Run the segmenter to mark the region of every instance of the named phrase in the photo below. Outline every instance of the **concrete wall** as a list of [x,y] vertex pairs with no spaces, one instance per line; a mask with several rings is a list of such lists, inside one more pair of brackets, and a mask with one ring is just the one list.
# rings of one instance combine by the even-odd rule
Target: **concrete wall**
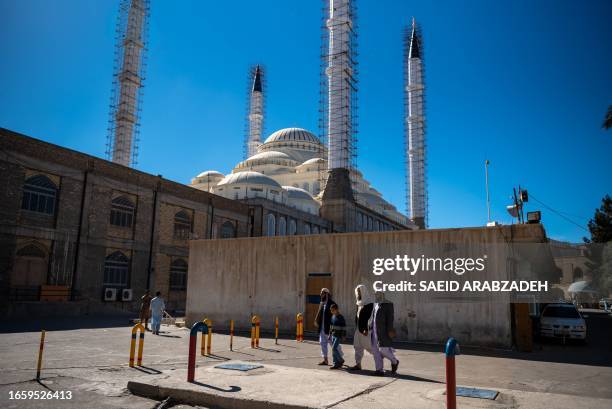
[[[352,328],[354,311],[354,287],[361,282],[369,286],[377,278],[372,273],[370,259],[385,255],[413,253],[421,246],[457,243],[469,246],[473,255],[481,255],[487,245],[497,243],[504,245],[515,242],[545,242],[545,232],[540,224],[483,228],[341,234],[224,240],[199,240],[190,242],[189,272],[187,299],[187,323],[191,324],[205,316],[212,319],[217,328],[226,327],[229,320],[234,318],[237,328],[248,329],[251,315],[256,314],[262,318],[262,329],[271,328],[274,316],[279,316],[282,331],[295,331],[295,313],[304,311],[307,274],[315,272],[327,272],[333,275],[333,296]],[[458,337],[463,344],[509,347],[512,342],[510,305],[493,299],[476,302],[446,302],[426,303],[415,294],[387,292],[387,298],[394,302],[396,314],[395,323],[399,340],[427,342],[443,342],[450,335]],[[487,269],[488,279],[505,279],[505,259],[500,258]]]

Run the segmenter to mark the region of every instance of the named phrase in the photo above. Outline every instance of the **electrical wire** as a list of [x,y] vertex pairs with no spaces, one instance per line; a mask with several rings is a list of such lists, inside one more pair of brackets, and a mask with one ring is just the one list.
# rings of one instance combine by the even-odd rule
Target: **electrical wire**
[[529,194],[530,198],[534,200],[546,208],[559,216],[567,221],[584,230],[587,232],[591,232],[588,229],[563,214],[565,212],[561,212],[556,210],[539,200],[530,192]]

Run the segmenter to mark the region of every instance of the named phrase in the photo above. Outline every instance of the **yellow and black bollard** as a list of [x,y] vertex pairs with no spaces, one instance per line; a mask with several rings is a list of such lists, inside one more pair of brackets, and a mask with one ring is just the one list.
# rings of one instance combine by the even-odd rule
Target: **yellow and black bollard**
[[303,334],[303,314],[299,312],[296,316],[296,341],[299,342],[303,342],[304,339]]
[[38,360],[37,367],[37,371],[36,380],[40,380],[41,369],[42,365],[42,361],[44,346],[45,337],[46,331],[42,329],[41,333],[41,337],[40,342]]
[[279,325],[279,321],[277,316],[275,319],[275,344],[278,345],[278,339]]
[[203,332],[201,336],[201,355],[203,356],[207,355],[211,355],[212,347],[212,321],[206,317],[202,322],[207,326],[208,330],[206,334]]
[[137,332],[140,331],[138,350],[137,365],[142,367],[142,357],[143,353],[144,341],[145,329],[143,325],[139,323],[133,326],[132,331],[131,337],[130,352],[129,366],[134,368],[134,360],[135,350],[136,344]]
[[251,323],[252,323],[251,330],[251,348],[258,348],[259,346],[260,324],[260,318],[256,315],[255,314],[252,318]]

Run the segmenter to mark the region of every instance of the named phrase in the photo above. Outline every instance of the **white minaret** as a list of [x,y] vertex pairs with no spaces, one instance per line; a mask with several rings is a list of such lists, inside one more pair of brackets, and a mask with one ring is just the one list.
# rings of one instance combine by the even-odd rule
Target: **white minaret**
[[135,159],[137,152],[137,138],[139,122],[139,105],[144,74],[144,52],[146,48],[146,38],[147,18],[149,11],[149,0],[122,0],[120,4],[120,13],[117,26],[116,63],[114,75],[114,86],[111,104],[111,112],[108,147],[108,153],[113,162],[128,166],[135,164]]
[[407,186],[407,214],[420,228],[427,228],[427,204],[426,165],[425,122],[424,93],[425,88],[423,70],[423,64],[420,33],[413,17],[412,28],[407,34],[405,40],[405,91],[406,95],[405,120],[405,137],[407,141],[407,171],[408,175]]
[[352,165],[352,157],[354,153],[353,139],[355,131],[355,121],[356,101],[355,94],[357,90],[355,52],[353,48],[355,44],[356,34],[354,23],[355,15],[352,0],[328,0],[329,4],[326,26],[328,32],[327,41],[327,47],[322,56],[327,65],[325,71],[327,83],[326,128],[325,132],[328,144],[328,166],[330,170],[340,168],[349,169]]
[[247,135],[246,158],[253,156],[257,153],[257,148],[260,146],[263,132],[264,109],[263,92],[262,79],[263,73],[261,67],[257,65],[253,74],[252,86],[250,90],[248,117],[248,130]]

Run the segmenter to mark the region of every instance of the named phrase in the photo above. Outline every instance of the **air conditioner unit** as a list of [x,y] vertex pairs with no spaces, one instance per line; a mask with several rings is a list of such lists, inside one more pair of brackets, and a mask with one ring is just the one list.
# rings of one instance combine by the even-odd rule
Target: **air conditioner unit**
[[121,292],[121,300],[124,301],[132,301],[133,294],[133,290],[131,289],[122,289]]
[[103,296],[104,301],[116,301],[117,297],[117,289],[115,288],[105,288],[104,293],[104,298]]

